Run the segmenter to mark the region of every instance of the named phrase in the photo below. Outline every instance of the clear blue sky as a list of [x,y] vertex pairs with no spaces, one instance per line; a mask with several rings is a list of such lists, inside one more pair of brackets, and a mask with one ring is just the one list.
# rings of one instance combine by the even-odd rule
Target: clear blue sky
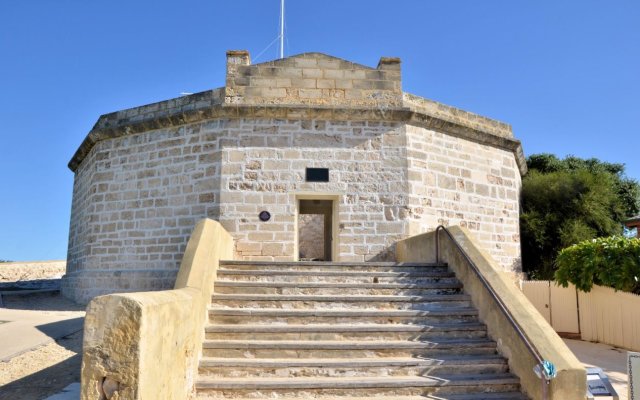
[[[628,176],[640,179],[640,130],[640,1],[571,1],[417,0],[287,0],[288,55],[316,50],[375,67],[380,56],[402,57],[403,90],[512,124],[516,136],[523,142],[525,153],[551,152],[561,156],[569,154],[626,163]],[[65,166],[100,114],[222,86],[226,49],[249,49],[254,59],[277,35],[279,0],[179,1],[66,1],[4,0],[0,6],[0,260],[65,259],[66,253],[73,175]],[[257,60],[266,61],[277,56],[275,45]]]

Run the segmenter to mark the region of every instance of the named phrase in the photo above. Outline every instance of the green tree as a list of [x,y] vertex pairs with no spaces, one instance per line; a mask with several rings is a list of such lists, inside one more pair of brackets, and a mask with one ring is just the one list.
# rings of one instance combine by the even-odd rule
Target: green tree
[[622,203],[623,217],[630,217],[636,215],[640,210],[640,186],[637,181],[625,175],[625,166],[621,163],[611,163],[599,160],[595,158],[583,159],[573,156],[568,156],[564,159],[558,159],[555,155],[547,153],[530,155],[527,159],[527,165],[529,169],[544,173],[561,172],[559,171],[571,172],[582,170],[586,170],[593,173],[609,173],[613,178],[614,189],[619,196]]
[[551,154],[539,154],[530,156],[527,160],[529,172],[523,180],[522,195],[521,231],[523,269],[536,279],[552,279],[556,268],[555,261],[558,252],[562,249],[582,241],[599,237],[620,234],[622,230],[622,222],[625,218],[637,213],[640,205],[640,184],[624,175],[624,165],[605,162],[594,159],[582,159],[570,156],[562,160]]

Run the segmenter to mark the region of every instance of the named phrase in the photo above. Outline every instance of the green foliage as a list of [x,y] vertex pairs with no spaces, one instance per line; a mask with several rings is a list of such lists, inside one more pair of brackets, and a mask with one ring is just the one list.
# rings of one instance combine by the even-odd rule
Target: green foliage
[[534,279],[552,279],[556,268],[555,261],[558,252],[562,249],[582,241],[599,237],[616,235],[622,233],[622,221],[637,212],[640,205],[640,184],[624,176],[624,165],[604,162],[594,159],[582,159],[570,156],[562,160],[551,154],[539,154],[530,156],[527,161],[529,172],[523,180],[522,194],[521,233],[523,268]]
[[583,241],[560,251],[557,258],[558,269],[555,273],[555,279],[565,287],[570,283],[574,283],[579,290],[589,292],[594,284],[608,286],[628,292],[640,293],[640,239],[615,236],[616,237],[601,238]]
[[640,184],[635,180],[625,176],[625,166],[621,163],[611,163],[599,160],[595,158],[583,159],[573,156],[568,156],[561,160],[551,153],[533,154],[527,158],[527,165],[530,170],[534,170],[544,173],[549,173],[562,171],[569,172],[584,170],[597,174],[600,173],[607,173],[613,176],[613,185],[616,191],[621,198],[624,217],[630,217],[637,214],[640,210]]

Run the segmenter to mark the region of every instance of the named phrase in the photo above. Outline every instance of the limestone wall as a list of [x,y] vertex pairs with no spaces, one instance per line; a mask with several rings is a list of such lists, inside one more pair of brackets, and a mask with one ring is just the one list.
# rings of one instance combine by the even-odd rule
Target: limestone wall
[[458,225],[468,228],[485,248],[506,271],[521,271],[519,224],[519,198],[521,178],[512,152],[458,138],[423,128],[408,125],[407,130],[408,162],[408,173],[410,185],[410,208],[411,220],[410,235],[434,230],[437,225]]
[[[292,260],[294,256],[296,206],[296,193],[336,194],[339,198],[338,259],[342,261],[362,261],[372,259],[393,259],[393,245],[404,233],[406,215],[391,216],[388,207],[402,208],[407,202],[407,188],[404,129],[397,124],[378,122],[239,120],[228,131],[227,145],[221,150],[223,159],[220,204],[220,221],[237,240],[236,249],[240,258],[256,260]],[[306,167],[329,168],[330,183],[307,183],[304,178]],[[261,210],[269,211],[273,216],[270,222],[260,222],[257,217]]]
[[[68,273],[63,283],[63,291],[79,301],[86,301],[94,296],[115,291],[154,290],[169,287],[175,278],[178,262],[188,235],[197,220],[204,217],[218,219],[235,238],[238,257],[257,260],[295,260],[296,193],[332,193],[339,196],[339,260],[393,259],[393,244],[404,235],[406,214],[399,212],[406,206],[408,189],[404,129],[397,123],[356,121],[227,119],[211,121],[116,138],[98,142],[79,167],[75,179],[70,231]],[[305,183],[305,167],[325,167],[330,169],[330,183]],[[269,222],[259,222],[258,215],[264,209],[273,215]]]
[[218,219],[217,194],[219,190],[219,156],[215,159],[213,150],[217,147],[215,134],[202,132],[200,124],[136,134],[98,142],[79,166],[75,176],[69,236],[67,274],[63,280],[62,291],[82,303],[97,295],[119,291],[156,290],[171,287],[175,281],[178,265],[189,235],[197,220],[206,217]]
[[318,53],[307,53],[263,63],[251,65],[248,52],[244,51],[229,51],[227,55],[227,69],[225,102],[235,104],[293,104],[367,106],[383,107],[400,106],[402,102],[400,67],[400,59],[383,57],[376,69],[337,58]]
[[[268,119],[224,119],[153,131],[101,141],[95,145],[76,173],[69,242],[68,274],[62,289],[80,301],[112,291],[155,290],[171,286],[188,235],[197,220],[206,217],[219,220],[236,240],[236,251],[239,258],[255,260],[295,260],[297,193],[336,194],[339,204],[338,261],[394,260],[394,242],[408,235],[431,230],[438,224],[460,224],[475,232],[480,240],[505,269],[519,270],[518,201],[520,178],[513,153],[418,127],[377,121],[278,120]],[[330,168],[330,183],[306,183],[304,176],[306,167]],[[271,212],[271,221],[261,222],[257,215],[263,210]]]

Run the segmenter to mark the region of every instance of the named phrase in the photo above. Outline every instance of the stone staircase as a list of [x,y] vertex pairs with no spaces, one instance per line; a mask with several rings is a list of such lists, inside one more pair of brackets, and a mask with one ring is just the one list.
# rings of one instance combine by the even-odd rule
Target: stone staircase
[[286,263],[227,261],[220,264],[209,311],[210,324],[206,326],[206,336],[196,386],[198,399],[335,399],[348,400],[489,399],[527,399],[520,393],[519,379],[508,372],[506,360],[496,353],[496,343],[487,337],[486,328],[478,319],[478,313],[455,276],[445,265],[427,264],[290,262]]

